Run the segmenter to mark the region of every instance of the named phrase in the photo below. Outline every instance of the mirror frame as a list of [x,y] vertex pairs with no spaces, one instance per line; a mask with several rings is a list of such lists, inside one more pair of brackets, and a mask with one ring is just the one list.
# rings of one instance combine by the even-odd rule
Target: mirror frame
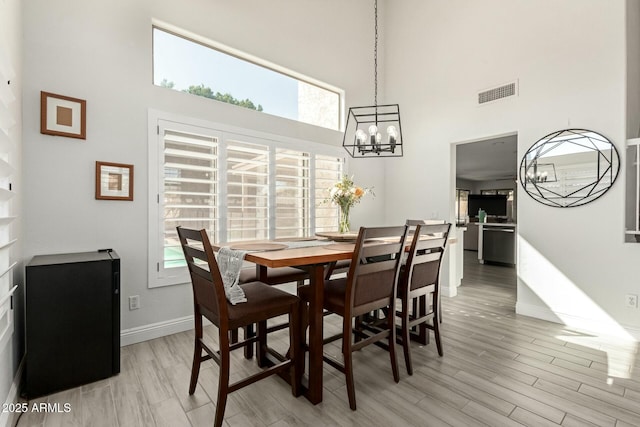
[[[620,172],[620,158],[617,148],[609,139],[597,132],[585,129],[564,129],[549,134],[535,142],[525,153],[520,164],[519,177],[520,183],[524,191],[537,202],[549,206],[563,208],[582,206],[599,198],[613,186]],[[552,149],[563,143],[577,144],[576,142],[569,142],[584,138],[588,144],[593,144],[593,148],[582,144],[578,144],[595,151],[602,152],[591,139],[610,144],[612,150],[610,159],[604,158],[609,161],[609,166],[598,176],[594,182],[568,194],[557,193],[557,199],[570,201],[572,195],[599,182],[606,174],[610,173],[612,177],[609,186],[598,191],[596,195],[590,193],[586,196],[567,203],[560,203],[549,199],[540,191],[533,193],[527,188],[527,184],[538,188],[536,183],[557,182],[556,170],[554,163],[546,164],[536,162],[546,151],[535,153],[544,145],[558,143]],[[546,170],[539,175],[536,181],[532,181],[529,169],[535,161],[536,171],[538,166],[545,166]],[[526,162],[528,157],[532,153],[536,154],[528,165]],[[576,138],[571,138],[570,134],[575,134]],[[585,132],[593,136],[584,136]],[[545,188],[546,192],[552,191]]]

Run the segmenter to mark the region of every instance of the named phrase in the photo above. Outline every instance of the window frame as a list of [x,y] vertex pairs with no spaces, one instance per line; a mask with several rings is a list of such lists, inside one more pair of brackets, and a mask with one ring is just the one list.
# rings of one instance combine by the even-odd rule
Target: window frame
[[508,219],[515,220],[516,216],[516,202],[517,192],[516,194],[517,187],[512,188],[507,188],[485,189],[479,190],[481,195],[507,195],[507,215],[506,215]]
[[[468,210],[468,198],[471,193],[471,190],[460,188],[456,188],[456,203],[455,207],[457,224],[467,224],[469,215]],[[462,199],[463,193],[466,193],[467,205],[466,209],[462,213]]]
[[[218,123],[150,109],[148,116],[148,157],[149,163],[148,226],[148,287],[153,288],[188,283],[190,279],[186,267],[164,268],[164,207],[163,203],[164,166],[164,133],[160,131],[169,125],[171,130],[210,136],[218,138],[218,149],[217,153],[220,164],[218,168],[218,181],[220,198],[225,197],[227,189],[226,164],[223,160],[226,156],[225,134],[244,138],[248,142],[268,143],[270,150],[270,162],[275,162],[276,150],[281,149],[310,153],[310,164],[309,168],[310,230],[315,233],[316,210],[318,205],[315,185],[316,155],[323,155],[342,159],[342,170],[338,173],[348,173],[349,160],[340,146],[334,146]],[[269,239],[275,238],[275,205],[276,193],[275,171],[272,167],[269,171]],[[223,201],[217,205],[220,210],[218,231],[223,240],[227,234],[227,223],[226,208],[222,209]]]

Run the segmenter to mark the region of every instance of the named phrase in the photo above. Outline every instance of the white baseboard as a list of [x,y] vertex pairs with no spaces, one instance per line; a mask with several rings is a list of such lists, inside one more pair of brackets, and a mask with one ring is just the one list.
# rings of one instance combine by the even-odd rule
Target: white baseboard
[[545,320],[556,323],[561,323],[560,319],[551,310],[546,307],[542,307],[530,304],[521,303],[520,301],[516,302],[515,310],[516,314],[523,315],[540,319]]
[[193,329],[194,327],[194,315],[184,317],[128,329],[121,331],[121,346],[129,345],[181,332]]
[[[23,368],[25,363],[25,358],[23,357],[17,370],[12,383],[6,400],[4,403],[3,407],[7,408],[6,407],[12,404],[17,403],[19,394],[19,389],[22,377]],[[16,422],[19,415],[19,412],[6,412],[2,411],[0,418],[0,427],[13,427]]]
[[[616,332],[596,320],[563,313],[556,313],[547,307],[542,307],[534,305],[516,302],[516,314],[523,315],[561,324],[569,324],[568,326],[580,325],[579,329],[590,332],[615,336],[619,336],[625,338],[630,338],[621,331]],[[620,324],[619,326],[636,340],[640,342],[640,329],[632,326]]]
[[458,295],[457,287],[445,286],[441,286],[440,293],[441,291],[441,295],[448,297],[454,297]]

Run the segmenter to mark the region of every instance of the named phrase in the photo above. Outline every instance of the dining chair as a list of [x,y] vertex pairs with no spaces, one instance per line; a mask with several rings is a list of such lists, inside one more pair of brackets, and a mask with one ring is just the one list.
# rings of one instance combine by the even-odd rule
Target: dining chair
[[[308,272],[299,268],[291,267],[281,267],[277,268],[267,268],[266,273],[266,278],[263,279],[263,283],[271,285],[278,285],[295,282],[299,285],[303,284],[305,280],[309,278]],[[254,265],[254,268],[243,268],[239,277],[239,283],[245,283],[259,280],[258,274]]]
[[[251,282],[240,285],[246,297],[246,302],[233,305],[227,301],[222,277],[209,240],[206,231],[177,227],[178,234],[191,277],[194,301],[195,335],[194,352],[189,394],[193,394],[196,388],[201,362],[211,359],[219,365],[218,392],[216,406],[214,426],[218,427],[222,425],[228,394],[273,374],[289,372],[293,395],[298,396],[301,392],[300,376],[300,362],[305,355],[300,352],[299,329],[300,306],[298,297],[258,281]],[[229,384],[231,351],[258,343],[258,363],[261,367],[266,364],[263,355],[275,352],[267,347],[267,332],[266,323],[268,319],[287,314],[289,318],[289,335],[290,345],[287,357],[280,355],[279,362],[259,372],[231,384]],[[203,341],[203,316],[218,328],[218,351],[214,350]],[[257,335],[236,343],[230,344],[230,332],[250,324],[257,324]]]
[[[295,282],[299,286],[303,286],[309,275],[307,271],[293,267],[281,267],[277,268],[266,268],[266,277],[261,281],[266,284],[274,286]],[[240,273],[239,278],[239,284],[243,284],[260,280],[255,264],[252,268],[243,268]],[[284,329],[289,326],[288,322],[284,322],[269,327],[266,333],[269,333]],[[249,338],[255,336],[255,329],[254,325],[248,325],[243,328],[245,338]],[[246,359],[250,359],[254,356],[253,346],[245,346],[244,353]],[[231,342],[234,343],[238,341],[238,330],[233,330],[231,337]]]
[[412,339],[424,345],[428,344],[429,338],[428,330],[433,330],[438,354],[443,355],[440,333],[440,274],[442,261],[451,225],[450,223],[433,224],[420,220],[407,220],[407,224],[413,232],[411,243],[406,264],[402,267],[398,284],[397,295],[401,302],[401,309],[395,313],[400,319],[400,334],[397,339],[402,343],[406,368],[409,375],[413,374],[410,345]]
[[339,260],[328,265],[326,269],[325,275],[325,279],[328,280],[332,278],[332,276],[343,273],[347,273],[349,271],[351,260]]
[[394,382],[400,381],[395,350],[396,330],[394,316],[388,316],[389,320],[385,327],[371,333],[354,329],[354,320],[362,315],[381,308],[394,309],[396,298],[396,288],[401,260],[407,234],[407,226],[397,226],[393,227],[361,227],[356,242],[347,277],[324,280],[324,309],[343,317],[343,327],[341,333],[325,339],[325,344],[342,338],[343,363],[324,353],[323,360],[331,366],[345,374],[349,404],[351,410],[356,410],[356,403],[352,353],[370,344],[387,339]]

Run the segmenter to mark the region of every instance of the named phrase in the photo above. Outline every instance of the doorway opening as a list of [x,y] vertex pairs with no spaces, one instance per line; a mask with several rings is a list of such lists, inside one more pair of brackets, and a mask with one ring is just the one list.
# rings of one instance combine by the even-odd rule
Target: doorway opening
[[517,133],[459,143],[455,144],[455,186],[456,192],[455,215],[458,226],[466,228],[463,239],[464,257],[462,285],[472,286],[479,283],[507,288],[515,299],[516,295],[516,270],[517,208],[517,173],[518,169],[517,150]]

